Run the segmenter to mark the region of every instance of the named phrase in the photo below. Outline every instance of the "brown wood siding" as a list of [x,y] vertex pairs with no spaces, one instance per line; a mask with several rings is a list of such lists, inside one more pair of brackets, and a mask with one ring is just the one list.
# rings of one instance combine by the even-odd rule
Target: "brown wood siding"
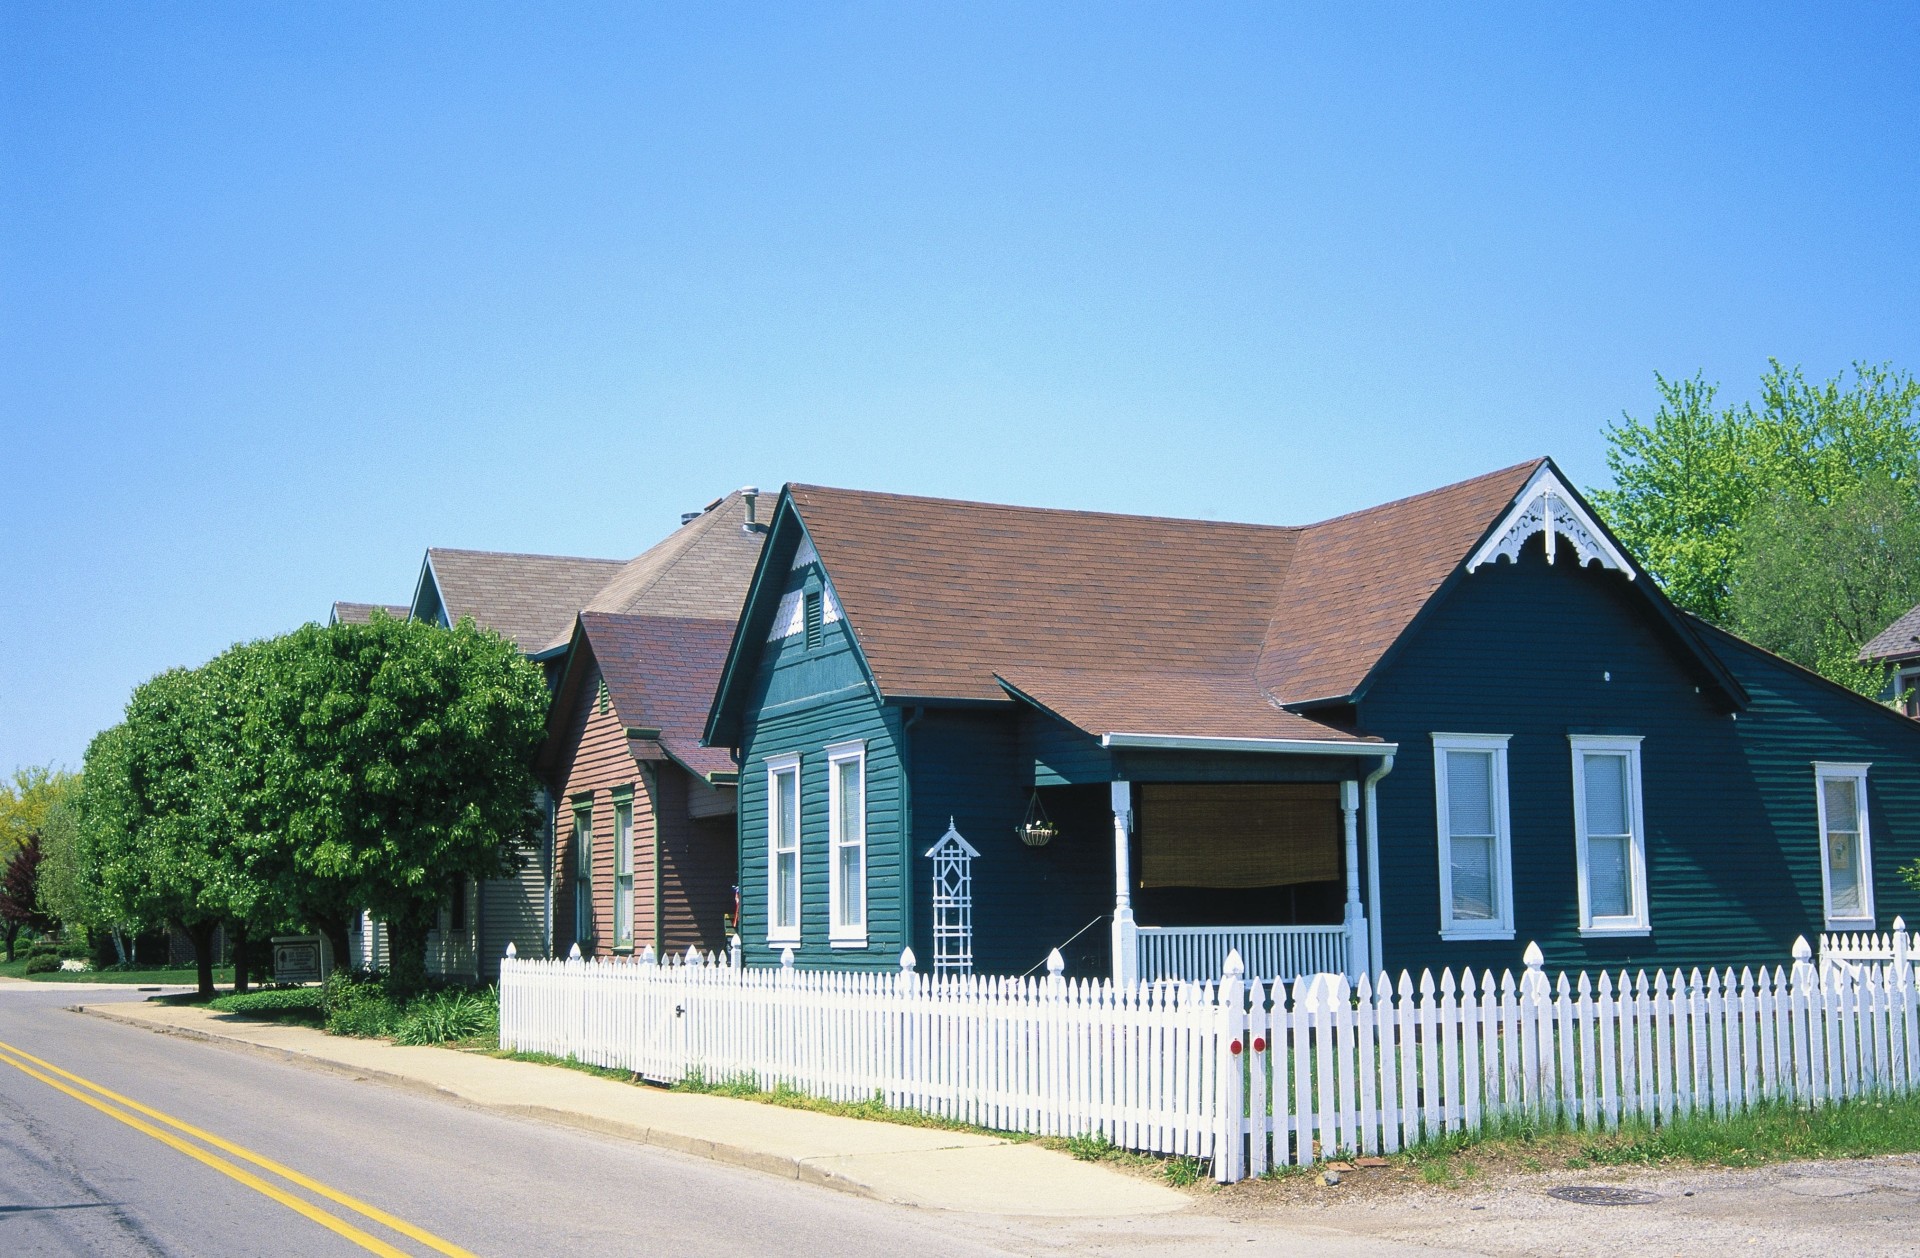
[[693,778],[676,764],[661,765],[657,777],[659,787],[658,812],[661,910],[660,925],[664,950],[678,953],[693,945],[704,952],[723,952],[728,945],[723,918],[731,913],[737,865],[736,834],[733,816],[693,818],[687,809]]
[[[568,714],[562,746],[555,760],[553,787],[557,801],[557,834],[554,846],[554,936],[556,952],[564,957],[577,937],[584,955],[611,953],[613,945],[613,791],[630,785],[635,791],[636,935],[641,934],[641,898],[644,893],[640,869],[643,838],[649,831],[641,824],[647,802],[638,767],[627,751],[624,727],[611,709],[602,713],[598,700],[600,684],[598,665],[576,691],[575,711]],[[592,802],[593,870],[593,920],[587,932],[577,932],[574,911],[575,885],[572,839],[574,807],[590,795]]]

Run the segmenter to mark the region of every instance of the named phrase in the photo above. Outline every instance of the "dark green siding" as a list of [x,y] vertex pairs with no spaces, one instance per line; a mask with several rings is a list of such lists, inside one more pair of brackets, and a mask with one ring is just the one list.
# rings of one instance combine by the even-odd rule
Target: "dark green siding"
[[[975,969],[981,973],[1018,974],[1041,968],[1050,949],[1064,945],[1080,928],[1112,911],[1112,824],[1107,785],[1051,787],[1042,792],[1046,808],[1063,832],[1044,847],[1029,848],[1015,834],[1030,801],[1033,761],[1023,762],[1018,711],[923,709],[910,728],[914,849],[915,949],[929,971],[933,964],[930,914],[932,863],[922,855],[943,835],[950,819],[981,855],[973,862]],[[1108,928],[1102,920],[1062,950],[1071,975],[1098,976],[1110,973]]]
[[[1893,865],[1920,853],[1914,732],[1748,649],[1721,652],[1755,702],[1736,719],[1696,688],[1701,678],[1619,573],[1546,564],[1537,541],[1517,564],[1491,564],[1466,577],[1419,628],[1360,706],[1365,729],[1400,744],[1395,770],[1379,787],[1383,948],[1389,968],[1515,967],[1528,940],[1539,941],[1551,968],[1630,965],[1784,964],[1794,937],[1823,929],[1811,760],[1874,760],[1869,793],[1880,923],[1901,911],[1920,923],[1920,903],[1898,885]],[[1508,756],[1516,936],[1510,943],[1440,940],[1432,732],[1511,734]],[[1581,938],[1578,927],[1570,733],[1640,734],[1651,936],[1625,939]]]
[[[825,624],[821,646],[808,650],[804,632],[765,646],[748,703],[739,787],[740,865],[744,952],[749,965],[777,964],[779,948],[767,945],[767,757],[797,752],[801,759],[801,941],[795,963],[810,968],[878,968],[896,966],[907,936],[901,874],[908,861],[902,843],[905,815],[897,713],[878,703],[843,621]],[[854,739],[866,739],[867,870],[868,943],[865,949],[834,948],[828,943],[828,796],[826,746]]]

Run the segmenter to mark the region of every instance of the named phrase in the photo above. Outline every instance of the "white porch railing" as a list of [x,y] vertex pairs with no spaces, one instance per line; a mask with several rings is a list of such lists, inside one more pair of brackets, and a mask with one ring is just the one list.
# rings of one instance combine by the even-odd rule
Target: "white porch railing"
[[1231,952],[1238,950],[1246,973],[1266,980],[1290,982],[1297,976],[1325,973],[1350,974],[1347,926],[1341,925],[1298,926],[1136,927],[1137,975],[1144,981],[1175,980],[1197,982],[1218,979]]

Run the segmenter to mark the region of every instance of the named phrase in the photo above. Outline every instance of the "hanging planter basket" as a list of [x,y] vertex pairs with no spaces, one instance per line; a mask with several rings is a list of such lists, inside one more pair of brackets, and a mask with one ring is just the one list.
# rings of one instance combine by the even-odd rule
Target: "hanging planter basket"
[[1029,847],[1043,847],[1059,834],[1059,829],[1047,815],[1036,788],[1032,795],[1023,822],[1015,828],[1016,835]]

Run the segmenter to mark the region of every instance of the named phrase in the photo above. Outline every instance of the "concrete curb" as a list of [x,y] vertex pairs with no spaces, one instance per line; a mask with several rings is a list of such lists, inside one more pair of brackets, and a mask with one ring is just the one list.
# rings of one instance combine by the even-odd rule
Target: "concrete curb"
[[123,1014],[111,1006],[72,1005],[69,1010],[152,1032],[245,1052],[305,1068],[398,1087],[481,1111],[508,1117],[527,1118],[622,1139],[891,1204],[924,1209],[951,1208],[906,1198],[816,1163],[814,1159],[788,1156],[742,1145],[696,1137],[583,1112],[533,1104],[505,1104],[477,1100],[419,1078],[396,1072],[331,1060],[326,1057]]
[[[312,1046],[271,1044],[271,1036],[190,1026],[193,1017],[167,1018],[159,1007],[143,1004],[71,1004],[71,1010],[120,1024],[255,1054],[294,1066],[397,1087],[506,1118],[525,1118],[611,1137],[900,1206],[1021,1218],[1119,1218],[1184,1211],[1191,1199],[1161,1185],[1149,1185],[1111,1168],[1095,1168],[1024,1141],[776,1108],[722,1097],[697,1097],[646,1087],[601,1111],[593,1089],[627,1089],[617,1079],[593,1079],[559,1068],[444,1049],[400,1049],[408,1054],[430,1052],[417,1073],[383,1069],[349,1047],[330,1057],[322,1040]],[[502,1096],[493,1065],[515,1072],[537,1072],[562,1088],[549,1105]],[[473,1067],[437,1077],[432,1060]],[[249,1022],[264,1033],[278,1028],[270,1022]],[[647,1110],[667,1106],[660,1123]],[[742,1127],[743,1114],[765,1114]],[[307,1027],[300,1037],[322,1034]],[[341,1045],[372,1045],[350,1039]]]

